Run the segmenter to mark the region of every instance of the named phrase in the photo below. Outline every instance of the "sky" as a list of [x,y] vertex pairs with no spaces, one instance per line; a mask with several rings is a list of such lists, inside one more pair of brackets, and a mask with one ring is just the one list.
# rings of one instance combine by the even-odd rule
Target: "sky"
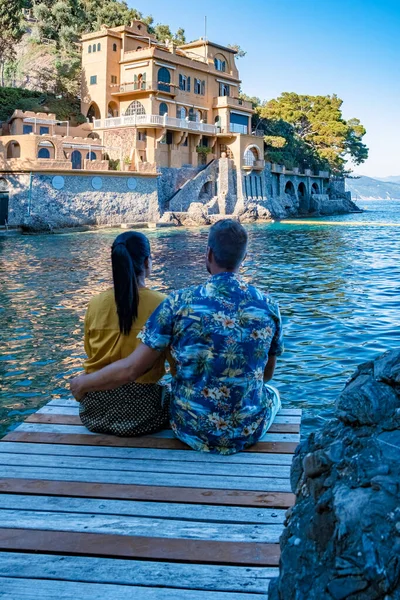
[[168,23],[173,31],[183,26],[188,42],[204,35],[204,17],[207,16],[207,38],[222,45],[239,44],[248,54],[237,61],[244,93],[266,100],[277,97],[284,91],[315,95],[337,94],[343,101],[343,118],[358,117],[368,131],[364,139],[370,150],[368,160],[362,165],[353,168],[357,174],[382,177],[400,174],[400,0],[204,0],[200,3],[186,0],[128,0],[129,6],[137,9],[145,15],[152,14],[155,23]]

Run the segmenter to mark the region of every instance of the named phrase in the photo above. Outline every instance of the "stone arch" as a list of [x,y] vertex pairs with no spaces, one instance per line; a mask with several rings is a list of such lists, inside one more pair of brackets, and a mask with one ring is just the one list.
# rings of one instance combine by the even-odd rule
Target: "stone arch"
[[311,193],[312,195],[321,193],[320,192],[319,187],[317,182],[314,182],[311,187]]
[[306,186],[304,182],[300,182],[298,186],[297,191],[299,199],[299,208],[300,212],[305,213],[309,212],[309,201]]
[[100,138],[99,134],[95,132],[91,132],[87,137],[91,139],[100,139]]
[[13,140],[7,144],[6,149],[6,155],[7,159],[18,158],[22,157],[21,156],[21,149],[20,145],[17,141]]
[[55,157],[55,147],[53,143],[47,140],[43,140],[38,144],[37,153],[37,158],[40,159],[54,159]]
[[292,197],[296,195],[295,188],[292,182],[290,180],[286,183],[284,191],[286,195],[287,194]]
[[119,112],[117,103],[113,101],[110,101],[108,105],[107,114],[108,118],[118,117],[119,116]]
[[92,161],[96,160],[96,154],[95,152],[91,150],[86,155],[86,159]]
[[215,55],[214,62],[215,69],[221,72],[226,72],[228,62],[226,58],[223,54],[219,53]]
[[244,156],[244,165],[247,166],[254,166],[256,162],[256,161],[260,160],[259,150],[258,146],[254,145],[250,145],[245,149]]
[[72,169],[82,169],[82,157],[81,152],[77,150],[73,150],[70,157],[72,164]]
[[187,114],[186,108],[182,106],[178,106],[177,109],[177,118],[182,120],[186,118]]
[[98,106],[95,102],[92,102],[88,109],[87,116],[88,121],[92,123],[95,119],[100,119],[101,115],[100,110]]
[[168,115],[168,106],[165,102],[161,102],[159,106],[159,115],[162,116]]
[[132,102],[131,102],[129,106],[127,108],[125,112],[125,116],[141,115],[145,115],[146,113],[144,105],[140,102],[136,100]]
[[209,180],[205,182],[200,190],[199,194],[198,201],[204,204],[210,201],[214,195],[214,188],[213,181]]
[[7,192],[8,190],[9,185],[7,180],[5,178],[1,177],[0,178],[0,192]]
[[169,71],[166,67],[161,67],[158,71],[158,80],[157,78],[158,84],[158,90],[168,92],[170,92],[170,89],[171,75]]

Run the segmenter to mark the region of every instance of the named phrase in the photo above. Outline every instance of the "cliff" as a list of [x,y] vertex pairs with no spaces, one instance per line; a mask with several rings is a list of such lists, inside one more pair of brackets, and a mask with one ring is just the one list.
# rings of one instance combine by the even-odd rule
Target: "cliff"
[[301,444],[293,462],[291,476],[292,489],[297,496],[296,504],[288,514],[285,530],[280,540],[282,552],[279,577],[271,582],[269,600],[385,600],[398,600],[400,596],[400,386],[400,350],[393,350],[359,367],[338,398],[335,418]]

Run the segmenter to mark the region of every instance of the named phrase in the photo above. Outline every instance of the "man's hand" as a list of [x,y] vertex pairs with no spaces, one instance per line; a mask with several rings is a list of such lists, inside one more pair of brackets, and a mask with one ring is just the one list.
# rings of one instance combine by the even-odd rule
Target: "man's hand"
[[85,392],[83,391],[84,387],[84,381],[86,377],[86,375],[82,375],[72,379],[70,383],[70,389],[72,394],[79,403],[84,396]]
[[151,369],[154,364],[159,357],[160,353],[141,343],[132,354],[125,358],[111,364],[96,372],[76,377],[70,381],[71,391],[76,400],[80,401],[86,393],[114,389],[130,382],[134,381]]

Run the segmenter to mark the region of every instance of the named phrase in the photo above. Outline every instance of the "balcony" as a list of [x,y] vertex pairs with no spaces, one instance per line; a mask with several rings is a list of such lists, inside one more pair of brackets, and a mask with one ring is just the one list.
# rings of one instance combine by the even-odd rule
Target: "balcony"
[[151,82],[141,81],[143,82],[130,82],[112,86],[111,96],[123,96],[135,94],[142,94],[145,92],[153,92],[160,91],[164,94],[175,96],[177,92],[176,91],[176,87],[173,83],[168,84],[164,82],[159,82],[155,81]]
[[243,100],[239,98],[235,98],[228,96],[222,96],[213,98],[213,109],[222,108],[236,108],[253,113],[254,111],[251,102]]
[[223,127],[218,127],[218,129],[217,133],[219,133],[223,135],[229,135],[230,133],[241,134],[245,135],[248,134],[248,127],[244,125],[231,123],[227,126]]
[[162,116],[158,115],[145,115],[129,115],[111,118],[94,120],[94,129],[107,129],[124,127],[128,126],[132,127],[148,127],[165,128],[180,129],[213,135],[217,134],[217,126],[200,122],[192,121],[170,117],[166,115]]

